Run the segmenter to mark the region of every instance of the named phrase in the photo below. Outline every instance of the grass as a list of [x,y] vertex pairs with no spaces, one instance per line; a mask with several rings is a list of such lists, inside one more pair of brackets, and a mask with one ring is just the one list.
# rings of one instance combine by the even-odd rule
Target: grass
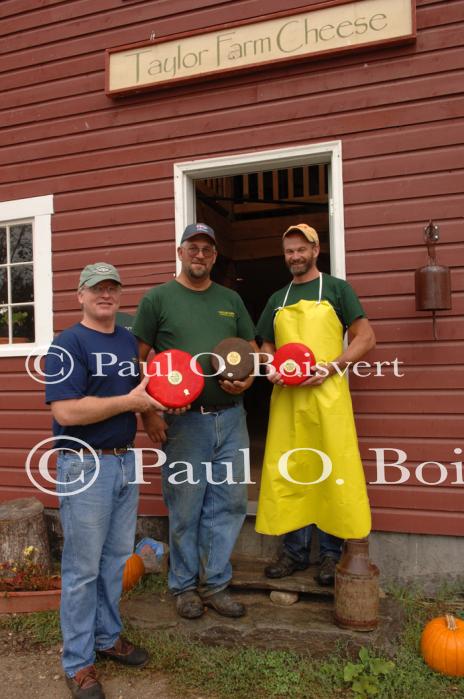
[[[355,696],[343,678],[344,668],[352,658],[345,646],[337,647],[333,653],[322,660],[288,651],[265,651],[250,647],[246,648],[207,646],[168,632],[148,633],[135,628],[125,629],[131,639],[144,645],[152,653],[148,669],[169,676],[174,688],[182,692],[195,691],[205,697],[216,697],[220,699],[249,699],[250,695],[255,699],[337,699],[348,699]],[[395,669],[379,681],[380,692],[376,695],[378,699],[443,699],[464,696],[464,678],[452,678],[437,674],[428,669],[420,656],[419,647],[421,631],[428,620],[451,609],[455,615],[464,618],[464,598],[456,595],[457,589],[443,591],[433,600],[427,599],[417,591],[397,590],[390,592],[404,608],[406,623],[394,657]],[[0,628],[26,636],[32,642],[48,645],[60,642],[58,615],[55,611],[36,614],[0,617]],[[150,592],[160,594],[166,593],[166,580],[161,576],[148,576],[129,594],[133,596]],[[135,679],[136,671],[130,671]]]
[[131,590],[125,593],[124,598],[130,598],[141,594],[150,593],[159,594],[159,595],[168,593],[167,574],[151,574],[142,576],[136,586]]
[[61,633],[59,621],[59,613],[56,611],[48,611],[29,614],[24,614],[0,615],[0,630],[5,630],[11,633],[21,635],[25,640],[32,644],[54,645],[61,641]]

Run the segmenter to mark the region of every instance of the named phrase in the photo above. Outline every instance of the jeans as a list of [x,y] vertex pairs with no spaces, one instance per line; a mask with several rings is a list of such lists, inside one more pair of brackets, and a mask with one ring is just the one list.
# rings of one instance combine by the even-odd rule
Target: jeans
[[81,669],[94,663],[96,649],[106,649],[112,647],[119,636],[122,625],[119,610],[119,603],[122,590],[122,578],[125,562],[133,550],[138,499],[138,486],[128,482],[135,480],[135,460],[133,451],[119,456],[99,455],[100,468],[97,479],[83,492],[75,493],[90,482],[96,471],[95,459],[90,454],[79,457],[70,453],[59,455],[57,465],[57,493],[60,497],[60,515],[64,536],[62,559],[61,625],[63,640],[62,664],[67,675],[72,677]]
[[239,449],[248,449],[249,445],[245,413],[242,404],[214,413],[191,411],[179,416],[168,416],[168,439],[164,447],[167,459],[162,469],[163,496],[169,511],[170,532],[169,536],[170,554],[169,588],[174,595],[196,588],[205,597],[226,588],[232,576],[232,568],[229,559],[245,518],[247,503],[247,487],[245,482],[244,455]]
[[305,566],[309,566],[310,558],[311,539],[313,528],[317,529],[319,542],[319,551],[321,560],[327,556],[333,558],[337,561],[340,559],[343,541],[344,540],[326,533],[319,529],[314,525],[309,525],[300,529],[285,534],[283,543],[284,549],[292,559]]

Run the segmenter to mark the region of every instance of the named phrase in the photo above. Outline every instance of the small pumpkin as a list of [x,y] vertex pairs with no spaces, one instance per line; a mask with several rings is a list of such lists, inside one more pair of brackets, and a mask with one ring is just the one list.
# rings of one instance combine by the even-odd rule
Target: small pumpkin
[[464,676],[464,621],[448,614],[444,617],[439,617],[432,620],[425,626],[421,638],[421,650],[423,658],[429,667],[436,671],[446,675],[455,676]]
[[134,553],[127,559],[123,573],[123,578],[122,583],[124,593],[125,592],[133,588],[145,572],[144,564],[142,558],[138,554]]

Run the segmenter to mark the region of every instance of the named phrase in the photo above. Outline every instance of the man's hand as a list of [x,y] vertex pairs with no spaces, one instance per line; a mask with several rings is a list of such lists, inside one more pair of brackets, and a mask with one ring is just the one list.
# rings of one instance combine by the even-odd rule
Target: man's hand
[[[333,372],[333,367],[329,367],[329,365],[320,365],[320,370],[317,368],[315,372],[301,383],[292,386],[295,388],[302,387],[320,386]],[[267,379],[272,383],[284,387],[289,385],[285,384],[281,374],[276,369],[272,364],[266,365],[267,375]]]
[[328,378],[334,373],[333,366],[329,365],[324,365],[320,364],[319,367],[321,368],[316,368],[315,372],[310,375],[306,380],[297,386],[304,387],[319,386]]
[[281,374],[277,370],[274,365],[270,364],[266,364],[266,376],[269,381],[273,384],[283,386],[285,385]]
[[181,415],[191,408],[191,404],[187,404],[189,405],[179,408],[170,408],[165,410],[168,414],[177,415]]
[[239,395],[249,388],[253,382],[254,378],[251,374],[245,380],[241,381],[235,380],[236,381],[223,380],[219,380],[219,384],[222,389],[229,394],[234,395]]
[[167,410],[164,406],[154,399],[146,392],[146,387],[150,378],[149,376],[146,376],[127,396],[130,408],[129,409],[133,412],[137,412],[142,414],[153,409],[161,411]]
[[142,419],[146,433],[150,440],[156,444],[161,444],[167,441],[167,431],[168,425],[161,414],[154,410],[143,412]]

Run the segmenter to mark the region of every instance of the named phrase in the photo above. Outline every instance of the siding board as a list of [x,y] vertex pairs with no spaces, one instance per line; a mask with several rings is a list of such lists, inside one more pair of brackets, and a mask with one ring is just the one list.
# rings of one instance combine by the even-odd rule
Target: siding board
[[[336,113],[338,118],[347,112],[352,120],[353,112],[360,111],[362,119],[375,114],[365,111],[386,107],[387,115],[402,102],[434,98],[456,94],[461,97],[464,71],[456,70],[436,75],[409,79],[395,82],[397,88],[400,84],[403,89],[389,90],[395,84],[391,82],[384,84],[330,92],[323,103],[317,94],[293,99],[292,111],[294,119],[298,120],[310,113],[314,116]],[[222,131],[232,129],[238,125],[242,128],[256,123],[258,110],[261,123],[274,123],[282,120],[282,114],[287,108],[285,103],[274,101],[246,107],[242,104],[235,109],[219,110],[206,118],[203,114],[173,117],[157,121],[155,132],[144,125],[118,128],[118,141],[122,144],[147,140],[165,140],[169,138],[181,138],[189,134],[193,136],[204,133],[205,129]],[[49,155],[60,154],[64,144],[66,152],[80,152],[84,140],[86,150],[104,149],[114,143],[114,134],[99,131],[67,138],[63,145],[60,139],[47,139],[45,144],[38,143],[33,147],[29,145],[29,159],[44,158],[43,147]],[[79,91],[86,94],[100,87],[98,77],[86,76],[64,82],[57,92],[58,107],[62,104],[63,95],[69,94],[69,83],[79,81]],[[2,157],[11,162],[24,159],[24,147],[2,148]],[[22,104],[16,104],[17,98],[8,100],[8,94],[3,97],[5,109],[22,108]],[[41,87],[30,89],[44,94]],[[48,103],[43,103],[43,112]]]

